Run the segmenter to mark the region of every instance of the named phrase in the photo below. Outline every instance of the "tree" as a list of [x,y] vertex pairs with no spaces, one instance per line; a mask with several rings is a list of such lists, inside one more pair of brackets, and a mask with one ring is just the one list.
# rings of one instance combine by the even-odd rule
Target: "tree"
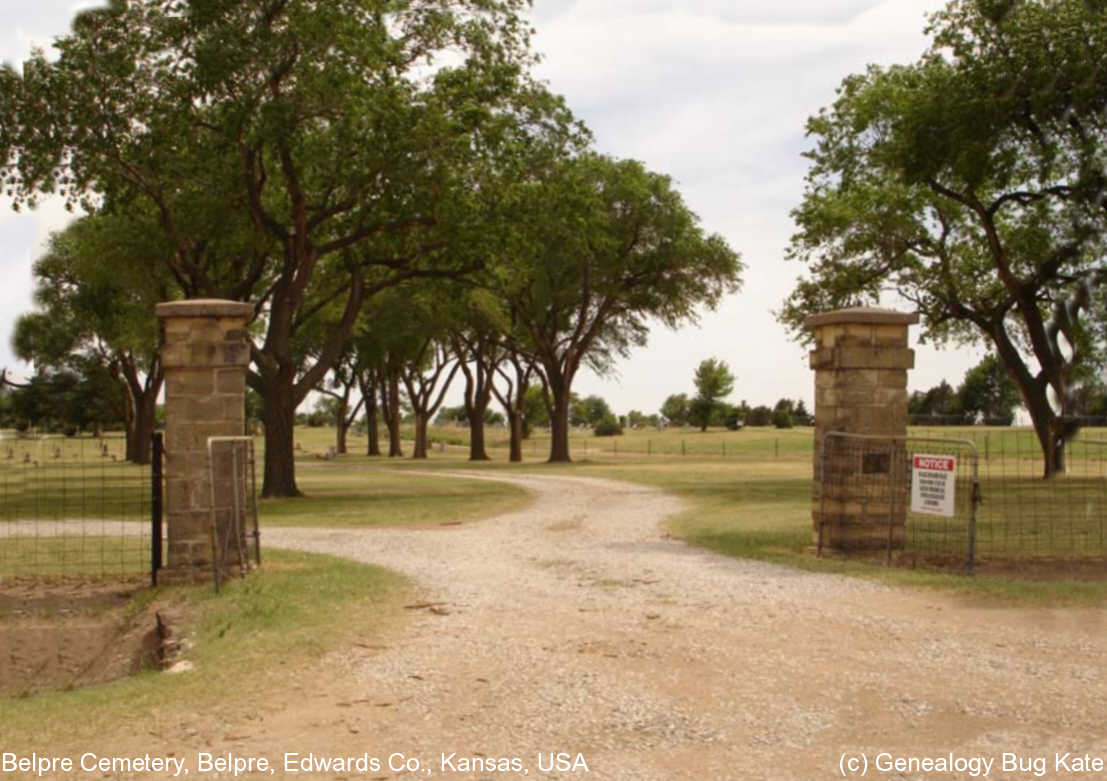
[[1104,277],[1104,199],[1107,192],[1107,99],[1101,87],[1107,77],[1107,17],[1098,4],[1074,0],[1011,0],[1005,3],[956,0],[930,20],[931,47],[916,64],[886,68],[873,67],[842,82],[836,102],[808,121],[808,133],[815,138],[804,201],[793,213],[798,227],[788,255],[808,264],[808,271],[782,309],[780,319],[799,332],[806,313],[879,300],[884,291],[913,303],[922,315],[925,339],[990,345],[1019,391],[1037,433],[1047,477],[1063,469],[1063,444],[1076,430],[1068,409],[1074,378],[1090,354],[1086,314]]
[[615,417],[614,413],[606,401],[598,395],[591,395],[575,401],[571,406],[570,421],[573,425],[583,427],[593,427],[605,419]]
[[451,382],[459,367],[459,361],[446,344],[429,337],[404,365],[401,377],[408,395],[414,417],[414,440],[412,457],[416,459],[426,458],[428,454],[428,424],[440,406]]
[[[465,175],[476,137],[500,114],[510,115],[531,58],[522,0],[416,0],[399,4],[380,0],[176,3],[165,0],[136,0],[78,14],[71,34],[56,41],[57,61],[37,52],[25,65],[21,78],[6,70],[0,82],[6,112],[0,159],[10,163],[5,182],[19,205],[54,190],[89,209],[123,212],[140,203],[152,209],[169,247],[166,264],[188,297],[216,296],[254,302],[265,331],[254,348],[250,385],[262,396],[265,427],[264,496],[296,496],[292,432],[295,409],[337,360],[368,292],[370,269],[383,268],[393,273],[379,285],[396,284],[412,275],[412,265],[444,260],[438,251],[450,224],[464,233],[459,207],[473,190]],[[327,342],[309,361],[297,348],[295,331],[320,309],[338,301],[341,315]]]
[[773,413],[772,408],[762,405],[751,408],[745,419],[746,425],[753,426],[767,426],[772,423]]
[[672,394],[666,398],[660,409],[661,416],[664,416],[670,425],[681,427],[687,424],[689,419],[689,402],[687,394]]
[[694,373],[694,384],[696,388],[696,395],[690,403],[690,420],[701,427],[701,431],[705,432],[720,402],[733,391],[734,378],[725,362],[714,357],[701,362]]
[[358,417],[366,399],[363,395],[351,405],[353,394],[359,383],[357,372],[356,358],[350,350],[332,369],[330,378],[316,387],[316,391],[326,396],[317,403],[316,408],[325,410],[336,428],[335,453],[340,455],[348,453],[347,446],[348,432]]
[[623,426],[619,419],[613,414],[610,413],[605,415],[593,425],[593,432],[595,436],[615,436],[622,435],[623,431]]
[[138,213],[119,217],[101,215],[86,217],[51,235],[47,252],[34,262],[36,311],[20,317],[12,340],[19,358],[56,370],[69,369],[86,378],[102,372],[121,387],[109,396],[120,404],[112,419],[124,421],[126,437],[125,458],[138,464],[150,463],[151,439],[156,423],[156,402],[163,380],[159,351],[160,340],[154,305],[180,294],[164,266],[151,266],[151,259],[167,253],[148,215]]
[[939,384],[924,392],[918,391],[912,393],[908,400],[908,413],[913,423],[937,425],[957,425],[967,422],[962,416],[958,392],[946,381],[942,380]]
[[714,306],[724,294],[738,289],[742,264],[720,236],[706,236],[668,178],[648,171],[639,163],[588,154],[555,163],[538,178],[518,188],[524,222],[519,226],[515,273],[502,283],[516,321],[524,331],[545,378],[551,406],[551,462],[569,462],[569,419],[571,386],[579,368],[586,362],[601,372],[608,371],[615,356],[624,355],[631,346],[645,343],[651,317],[671,327],[695,319],[697,306]]
[[957,407],[960,413],[974,422],[979,416],[985,424],[1005,426],[1010,425],[1014,420],[1014,410],[1020,402],[1018,390],[1007,375],[1002,364],[995,355],[989,355],[967,371],[963,381],[957,391]]
[[[509,429],[509,462],[522,462],[522,440],[530,435],[533,425],[544,425],[548,420],[548,412],[545,401],[545,394],[541,386],[531,384],[531,378],[535,372],[534,358],[521,352],[510,338],[505,347],[505,360],[497,369],[501,383],[493,382],[492,392],[504,408]],[[508,363],[513,371],[509,373],[503,364]]]
[[33,428],[72,435],[82,430],[98,432],[104,427],[122,423],[123,389],[97,360],[78,355],[63,368],[48,368],[36,372],[26,384],[14,388],[11,397],[11,414],[19,428]]

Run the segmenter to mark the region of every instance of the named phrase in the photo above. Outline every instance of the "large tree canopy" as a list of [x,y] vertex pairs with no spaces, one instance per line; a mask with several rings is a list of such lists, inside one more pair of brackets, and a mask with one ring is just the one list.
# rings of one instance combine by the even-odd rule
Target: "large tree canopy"
[[[257,0],[114,0],[108,8],[79,14],[71,34],[59,40],[56,63],[39,53],[26,63],[21,78],[9,70],[0,74],[5,129],[0,132],[0,158],[9,163],[4,181],[18,204],[54,190],[90,209],[125,209],[137,199],[153,206],[171,250],[166,262],[187,296],[218,296],[254,302],[266,331],[253,352],[252,386],[262,394],[266,433],[264,495],[295,495],[291,429],[295,407],[337,361],[367,292],[367,266],[391,268],[403,279],[412,264],[434,252],[443,239],[411,235],[432,226],[464,226],[465,197],[449,200],[471,184],[466,165],[476,147],[473,140],[499,111],[510,113],[529,62],[529,29],[520,15],[526,0]],[[342,312],[326,343],[305,363],[298,359],[294,333],[309,315],[329,307],[334,299]],[[320,271],[342,282],[325,290],[315,283]]]
[[668,177],[649,172],[639,162],[588,154],[557,162],[547,173],[519,188],[523,217],[517,227],[515,260],[499,283],[542,371],[551,397],[551,461],[570,461],[568,438],[571,386],[576,373],[585,362],[602,371],[609,369],[612,358],[646,342],[650,318],[669,326],[696,319],[698,306],[713,307],[724,294],[738,289],[742,265],[737,255],[718,234],[706,235]]
[[1104,275],[1107,179],[1107,17],[1100,4],[1078,0],[957,0],[931,19],[932,46],[916,64],[887,68],[873,67],[842,82],[836,102],[808,121],[808,132],[815,140],[804,200],[793,214],[799,228],[789,254],[809,267],[781,311],[781,320],[799,332],[808,313],[880,300],[888,292],[914,304],[923,316],[924,337],[937,341],[982,342],[991,345],[1019,390],[1041,443],[1047,476],[1062,467],[1063,443],[1075,430],[1066,410],[1073,378],[1088,354],[1087,307]]
[[22,315],[13,334],[13,346],[19,358],[35,363],[37,369],[78,368],[78,373],[88,377],[97,373],[90,367],[95,363],[121,386],[112,398],[118,398],[122,405],[116,417],[126,425],[126,459],[148,464],[163,371],[160,366],[158,324],[153,312],[155,304],[180,295],[166,268],[156,261],[167,252],[166,246],[157,242],[156,222],[147,214],[137,213],[127,216],[86,216],[51,236],[47,252],[34,263],[36,311]]

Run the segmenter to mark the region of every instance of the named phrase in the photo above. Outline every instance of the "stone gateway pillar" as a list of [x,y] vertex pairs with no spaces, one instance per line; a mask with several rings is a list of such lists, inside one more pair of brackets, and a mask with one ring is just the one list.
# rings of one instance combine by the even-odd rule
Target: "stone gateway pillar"
[[254,311],[250,303],[210,299],[196,299],[157,304],[156,310],[163,332],[161,358],[165,373],[166,428],[165,437],[166,514],[168,531],[168,564],[162,576],[166,582],[194,582],[212,578],[212,490],[207,447],[209,436],[242,436],[245,424],[245,379],[251,351],[245,328]]
[[[805,325],[814,331],[815,348],[810,354],[810,367],[816,372],[813,515],[815,545],[839,551],[902,547],[905,529],[907,492],[904,438],[907,424],[907,371],[914,367],[914,351],[908,348],[908,326],[918,322],[918,315],[873,308],[851,308],[808,317]],[[875,438],[826,437],[832,432]]]

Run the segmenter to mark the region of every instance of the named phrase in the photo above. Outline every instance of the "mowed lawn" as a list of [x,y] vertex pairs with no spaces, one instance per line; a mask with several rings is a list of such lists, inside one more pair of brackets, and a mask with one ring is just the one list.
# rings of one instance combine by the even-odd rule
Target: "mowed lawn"
[[434,475],[415,474],[411,464],[405,463],[403,472],[392,468],[400,464],[354,456],[342,456],[330,461],[313,463],[302,458],[297,464],[297,483],[304,496],[296,498],[262,499],[259,503],[259,522],[261,526],[371,527],[390,526],[432,526],[463,523],[525,507],[531,501],[528,493],[522,489],[505,483]]

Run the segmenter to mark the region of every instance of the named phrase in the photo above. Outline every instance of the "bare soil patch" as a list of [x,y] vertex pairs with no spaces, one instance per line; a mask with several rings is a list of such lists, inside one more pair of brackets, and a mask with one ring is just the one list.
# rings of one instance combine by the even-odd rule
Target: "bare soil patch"
[[0,697],[27,696],[51,690],[67,690],[112,680],[133,674],[143,667],[156,664],[161,641],[157,628],[156,607],[152,605],[134,613],[131,603],[143,585],[138,581],[111,582],[70,579],[59,581],[40,581],[32,579],[5,579],[0,585],[0,660],[4,673],[0,678]]

